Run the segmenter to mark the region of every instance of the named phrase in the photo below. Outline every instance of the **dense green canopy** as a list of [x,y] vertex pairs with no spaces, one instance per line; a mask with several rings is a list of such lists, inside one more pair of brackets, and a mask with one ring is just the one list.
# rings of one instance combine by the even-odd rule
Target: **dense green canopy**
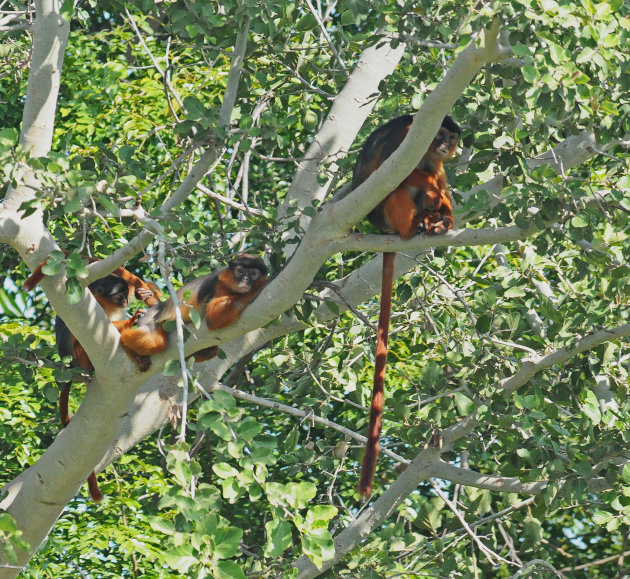
[[[512,0],[504,2],[413,1],[233,2],[73,2],[8,0],[0,10],[0,168],[0,281],[0,577],[52,577],[623,577],[630,565],[629,265],[630,181],[630,6],[622,0]],[[228,258],[243,251],[264,256],[275,278],[233,327],[215,333],[202,326],[155,357],[150,371],[141,375],[118,345],[118,336],[84,286],[122,264],[167,294],[185,281],[224,267]],[[446,167],[456,207],[454,231],[439,237],[420,236],[407,242],[379,234],[363,217],[412,170],[447,112],[463,127],[459,154]],[[362,506],[357,488],[371,396],[381,260],[383,250],[398,251],[381,449],[371,501]],[[361,145],[373,129],[395,116],[417,112],[417,123],[391,166],[349,194],[352,169]],[[55,348],[54,315],[61,316],[92,358],[94,375],[64,366]],[[60,385],[71,380],[73,421],[62,431],[57,408]],[[219,343],[223,353],[211,362],[182,367],[183,355]],[[45,280],[32,293],[20,289],[25,279],[50,254]],[[83,482],[95,466],[105,500],[92,503]],[[104,260],[88,268],[87,255]]]

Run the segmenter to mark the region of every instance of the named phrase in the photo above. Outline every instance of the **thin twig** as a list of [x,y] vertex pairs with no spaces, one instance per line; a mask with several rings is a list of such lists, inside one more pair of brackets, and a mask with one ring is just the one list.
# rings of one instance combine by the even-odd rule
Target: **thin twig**
[[[355,432],[314,414],[310,409],[306,411],[288,406],[275,401],[253,395],[237,389],[228,387],[223,384],[219,383],[213,389],[229,393],[236,398],[255,404],[259,406],[281,411],[292,416],[310,420],[315,423],[328,427],[362,443],[366,442],[367,438]],[[404,464],[410,464],[409,460],[385,448],[381,448],[381,452],[393,459]],[[208,399],[211,395],[195,380],[195,385]]]
[[315,9],[312,4],[310,0],[305,0],[311,12],[316,20],[321,31],[325,38],[341,69],[345,74],[346,78],[349,78],[349,74],[345,64],[339,53],[334,45],[330,36],[319,14]]
[[439,487],[434,479],[430,479],[431,485],[435,491],[458,519],[468,534],[478,546],[480,550],[484,553],[488,560],[492,565],[496,565],[495,558],[511,566],[512,563],[491,550],[482,542],[465,520],[459,510]]

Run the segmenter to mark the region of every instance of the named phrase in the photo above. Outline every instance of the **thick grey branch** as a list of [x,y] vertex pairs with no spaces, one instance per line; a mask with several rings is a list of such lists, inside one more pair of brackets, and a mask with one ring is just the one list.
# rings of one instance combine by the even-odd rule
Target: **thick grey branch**
[[505,396],[509,396],[519,388],[527,383],[533,375],[552,366],[562,364],[573,357],[579,354],[589,350],[603,343],[630,336],[630,324],[625,324],[612,328],[606,329],[585,337],[578,340],[569,347],[563,347],[551,353],[538,358],[532,358],[526,359],[518,372],[512,376],[501,381],[500,386],[503,389]]
[[[364,121],[378,100],[373,96],[379,93],[378,85],[386,77],[393,72],[403,54],[404,46],[400,45],[394,50],[389,40],[382,40],[365,50],[340,94],[335,98],[327,117],[297,169],[285,202],[279,211],[280,218],[285,218],[289,207],[296,206],[299,210],[310,206],[313,201],[324,199],[332,183],[332,176],[336,170],[335,160],[345,155]],[[323,185],[319,185],[318,178],[322,163],[330,163],[329,171],[331,176]],[[307,227],[310,218],[303,216],[300,221],[303,230]]]

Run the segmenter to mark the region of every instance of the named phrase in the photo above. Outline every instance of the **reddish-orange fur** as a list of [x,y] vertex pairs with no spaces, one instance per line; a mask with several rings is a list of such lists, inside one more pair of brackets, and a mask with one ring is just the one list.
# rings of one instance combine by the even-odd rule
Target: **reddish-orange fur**
[[[450,117],[446,117],[438,134],[412,173],[367,216],[382,233],[398,233],[402,239],[411,239],[421,230],[429,234],[444,233],[453,227],[452,208],[442,161],[451,157],[456,149],[460,131],[458,126]],[[387,352],[388,332],[391,313],[391,301],[395,253],[383,253],[383,264],[381,304],[378,328],[374,379],[366,448],[360,476],[359,493],[361,497],[370,498],[378,454],[384,401],[384,382]],[[375,131],[367,140],[357,162],[352,183],[355,189],[392,154],[404,140],[413,120],[411,116],[396,118]]]
[[[73,334],[71,337],[73,344],[73,359],[77,360],[77,365],[91,372],[94,368],[82,345],[77,341]],[[110,313],[104,306],[103,308],[110,318],[111,322],[121,334],[123,330],[133,327],[142,313],[142,310],[137,311],[133,316],[127,319],[117,321],[111,320],[112,315],[118,311]],[[133,351],[125,347],[125,352],[136,364],[141,372],[147,371],[150,366],[150,361],[144,356],[139,355]],[[103,300],[96,297],[97,301],[103,306]]]
[[389,320],[391,312],[391,306],[395,253],[383,253],[382,289],[375,361],[375,370],[366,447],[362,465],[359,487],[360,496],[370,496],[379,448],[379,442],[382,425],[382,414],[384,403],[384,382],[387,353]]
[[[260,258],[243,255],[234,259],[228,268],[192,281],[177,291],[180,312],[184,324],[191,321],[190,312],[194,308],[206,321],[208,328],[215,330],[225,327],[234,323],[248,304],[253,300],[268,281],[266,267]],[[148,310],[135,329],[126,329],[121,332],[121,341],[127,349],[143,356],[149,356],[167,349],[170,340],[161,323],[175,319],[175,310],[173,300],[169,299]],[[193,354],[197,361],[204,361],[216,356],[219,347],[210,347]]]

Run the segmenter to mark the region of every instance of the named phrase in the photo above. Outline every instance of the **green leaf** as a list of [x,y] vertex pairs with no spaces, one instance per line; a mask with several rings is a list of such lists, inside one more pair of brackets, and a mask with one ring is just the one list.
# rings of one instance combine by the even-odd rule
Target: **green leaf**
[[523,67],[522,66],[521,70],[524,80],[529,83],[533,84],[537,83],[540,77],[538,71],[534,66],[527,65]]
[[508,289],[507,289],[504,295],[507,298],[512,299],[524,297],[527,293],[520,287],[512,287]]
[[238,564],[233,561],[229,561],[223,560],[218,562],[215,568],[212,576],[218,579],[246,579],[246,575]]
[[193,308],[190,308],[188,312],[191,320],[193,324],[196,329],[199,329],[201,325],[201,316],[197,310]]
[[523,544],[529,548],[531,548],[540,543],[542,536],[542,527],[539,520],[530,516],[524,518],[523,530]]
[[602,511],[598,511],[593,514],[593,522],[600,526],[604,526],[610,523],[610,521],[614,518],[612,514],[608,512]]
[[398,285],[396,292],[397,297],[403,302],[407,302],[413,295],[413,291],[410,285],[406,283],[402,283]]
[[202,425],[206,428],[210,428],[214,434],[220,438],[225,441],[230,441],[232,438],[232,432],[225,423],[224,419],[221,415],[213,414],[209,414],[204,416],[202,420]]
[[458,409],[460,416],[467,416],[471,414],[476,409],[476,405],[474,401],[465,394],[461,392],[454,392],[454,400]]
[[279,558],[283,552],[291,547],[292,543],[292,539],[291,526],[288,522],[274,519],[275,520],[268,521],[265,525],[267,540],[265,547],[265,553],[266,557]]
[[333,539],[327,528],[318,528],[304,535],[302,539],[302,547],[304,552],[316,566],[321,567],[323,562],[334,557],[335,551]]
[[591,422],[595,425],[599,424],[601,421],[601,412],[600,408],[599,401],[595,395],[591,390],[587,390],[586,395],[586,399],[582,407],[584,412]]
[[70,304],[74,304],[78,303],[81,299],[83,295],[83,288],[76,279],[69,279],[67,285],[66,291],[67,301]]
[[481,333],[485,334],[489,332],[492,328],[492,319],[493,319],[491,315],[484,314],[479,317],[476,322],[475,326],[477,330]]
[[198,119],[203,117],[206,112],[205,107],[201,100],[196,97],[189,96],[184,99],[184,105],[188,114],[186,115],[190,119]]
[[230,465],[228,463],[222,462],[223,463],[213,464],[212,469],[218,477],[225,479],[229,477],[238,477],[238,471]]
[[318,25],[316,18],[309,12],[308,12],[297,21],[296,25],[296,29],[301,32],[306,32],[304,31],[310,30],[317,27]]
[[176,376],[181,375],[182,369],[179,359],[172,359],[167,361],[162,370],[162,374],[165,376]]
[[240,552],[239,543],[243,535],[242,529],[232,526],[220,526],[214,536],[215,547],[214,552],[216,556],[222,559],[230,558]]
[[316,528],[327,527],[328,522],[337,515],[338,511],[336,507],[329,505],[316,505],[307,512],[305,523],[309,528]]
[[571,225],[576,228],[581,228],[588,227],[589,225],[589,220],[587,215],[585,214],[579,214],[581,215],[577,215],[571,219]]
[[61,262],[54,260],[49,257],[45,264],[41,270],[46,276],[53,276],[57,275],[60,271],[61,267]]
[[64,0],[61,7],[60,14],[66,22],[71,22],[74,12],[74,0]]
[[247,440],[251,440],[263,430],[263,425],[253,418],[253,417],[249,417],[244,419],[241,423],[236,426],[236,431],[239,438],[243,438]]
[[113,215],[117,215],[118,211],[118,207],[112,201],[110,198],[104,195],[97,195],[97,199],[102,206],[110,213]]
[[190,567],[199,563],[199,560],[194,556],[192,546],[185,544],[165,551],[163,554],[164,559],[167,565],[173,569],[181,573],[187,573]]
[[355,23],[355,19],[353,13],[349,10],[345,10],[341,15],[341,22],[342,26],[346,26],[351,25]]
[[64,213],[73,213],[77,212],[82,208],[82,204],[80,198],[77,196],[67,200],[64,204]]
[[17,530],[17,526],[12,516],[5,512],[0,512],[0,531],[8,533],[15,533]]
[[156,516],[149,516],[147,519],[153,529],[164,534],[171,535],[175,534],[175,528],[173,522],[169,520],[162,517]]
[[9,148],[14,146],[18,139],[19,135],[18,131],[14,128],[4,128],[0,130],[0,146]]
[[129,163],[133,158],[136,152],[134,148],[128,145],[123,145],[118,152],[118,156],[120,160],[124,163]]
[[183,460],[174,460],[170,457],[174,456],[170,453],[167,461],[169,468],[169,470],[173,475],[178,484],[184,487],[188,487],[190,483],[192,475],[191,467],[190,463]]

